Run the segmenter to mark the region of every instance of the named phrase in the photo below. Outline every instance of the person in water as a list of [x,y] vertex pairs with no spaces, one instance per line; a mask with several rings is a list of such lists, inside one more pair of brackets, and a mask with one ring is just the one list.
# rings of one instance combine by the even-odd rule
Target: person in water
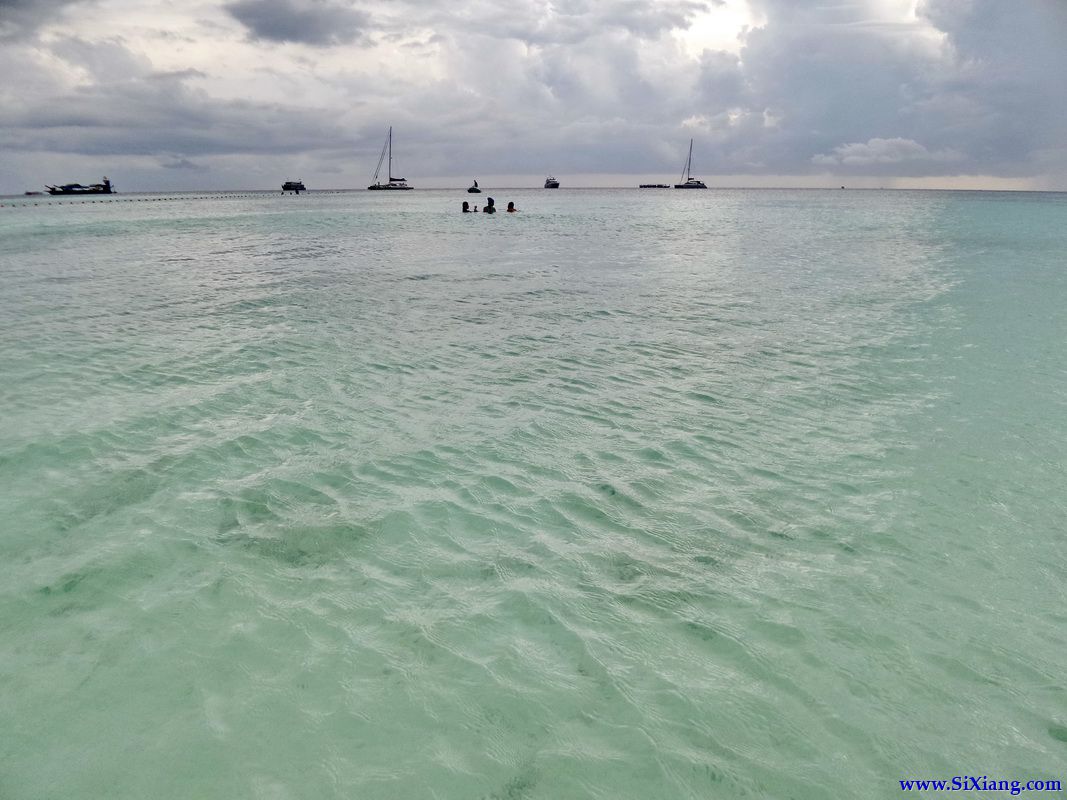
[[514,202],[509,201],[506,211],[509,213],[513,213],[519,211],[515,206]]
[[462,206],[462,213],[471,213],[470,206],[468,201],[463,201]]
[[482,208],[483,213],[496,213],[495,202],[493,198],[489,197],[487,200],[486,205]]

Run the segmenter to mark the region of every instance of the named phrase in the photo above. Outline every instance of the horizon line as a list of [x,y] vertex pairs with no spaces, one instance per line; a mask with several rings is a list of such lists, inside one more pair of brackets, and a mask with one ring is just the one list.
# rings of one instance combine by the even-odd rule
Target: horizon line
[[[807,186],[730,184],[718,186],[708,186],[706,191],[853,191],[1015,193],[1067,193],[1067,189],[1049,189],[1002,187],[960,187],[856,186]],[[210,194],[256,193],[261,194],[294,194],[290,189],[236,187],[235,188],[153,189],[115,190],[110,195]],[[671,185],[643,188],[636,185],[587,185],[563,187],[552,189],[531,185],[513,186],[501,185],[483,189],[481,195],[493,191],[536,191],[540,192],[625,190],[646,191],[657,189],[675,191],[675,186]],[[366,187],[321,187],[301,190],[300,194],[321,193],[359,193],[369,191]],[[43,196],[70,199],[81,197],[97,197],[109,195],[49,195],[46,190],[0,195],[6,198],[17,198]],[[412,186],[410,191],[449,192],[466,192],[467,186],[436,186],[420,187]]]

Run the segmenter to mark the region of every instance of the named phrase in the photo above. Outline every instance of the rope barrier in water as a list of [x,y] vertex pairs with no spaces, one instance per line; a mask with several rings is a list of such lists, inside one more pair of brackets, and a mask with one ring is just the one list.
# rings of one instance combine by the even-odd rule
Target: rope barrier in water
[[[30,201],[18,202],[6,202],[0,203],[0,208],[24,208],[59,205],[81,205],[101,203],[156,202],[167,201],[196,200],[212,200],[262,198],[278,196],[277,192],[261,192],[257,193],[184,196],[170,196],[143,198],[111,198],[104,200],[76,200],[34,201],[31,206]],[[318,195],[352,193],[344,191],[319,190],[314,193]],[[291,192],[282,192],[281,195],[296,194]]]

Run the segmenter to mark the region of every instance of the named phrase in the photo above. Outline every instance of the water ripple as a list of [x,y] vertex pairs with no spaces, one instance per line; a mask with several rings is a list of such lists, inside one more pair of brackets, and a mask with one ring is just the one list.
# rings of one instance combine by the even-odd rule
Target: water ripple
[[911,774],[952,774],[975,764],[1016,777],[1067,773],[1061,668],[1065,564],[1058,536],[1067,448],[1063,354],[1062,271],[1051,253],[1016,257],[1017,229],[1063,231],[1062,204],[981,195],[733,192],[667,198],[661,210],[626,192],[521,195],[522,219],[463,219],[443,192],[383,200],[356,194],[175,200],[142,205],[17,209],[0,216],[6,243],[0,274],[0,519],[0,685],[11,737],[0,737],[1,786],[14,796],[141,797],[867,797]]

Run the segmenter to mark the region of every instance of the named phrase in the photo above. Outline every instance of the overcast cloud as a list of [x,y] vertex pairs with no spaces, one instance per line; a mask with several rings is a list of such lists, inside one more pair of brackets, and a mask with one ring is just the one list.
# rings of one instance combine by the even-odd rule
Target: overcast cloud
[[369,25],[368,15],[343,3],[333,3],[320,0],[240,0],[225,4],[226,11],[247,28],[252,38],[280,42],[289,42],[320,46],[335,45],[351,43],[361,38]]
[[1061,86],[1067,69],[1067,4],[1059,0],[838,0],[649,0],[493,1],[263,0],[173,3],[161,0],[0,0],[0,192],[13,193],[55,182],[96,180],[105,173],[124,190],[196,188],[272,188],[286,178],[302,177],[313,188],[365,186],[388,126],[395,126],[395,152],[403,173],[419,186],[446,185],[457,176],[558,176],[567,184],[632,184],[631,176],[677,177],[692,136],[695,174],[714,184],[1006,186],[1067,189],[1067,103]]

